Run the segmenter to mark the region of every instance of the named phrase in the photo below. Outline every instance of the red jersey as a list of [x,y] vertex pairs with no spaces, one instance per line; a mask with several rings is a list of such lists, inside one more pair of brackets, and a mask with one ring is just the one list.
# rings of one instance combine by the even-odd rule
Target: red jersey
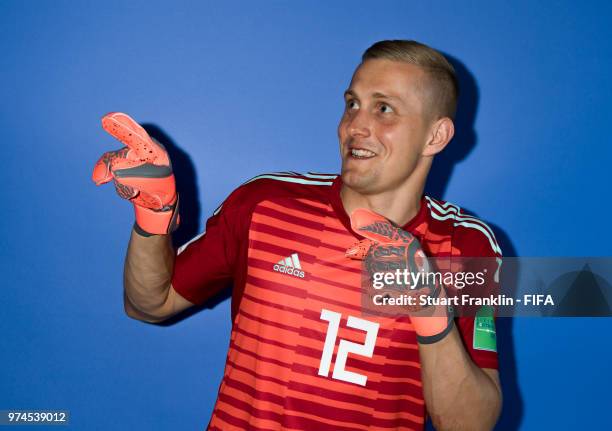
[[[338,175],[279,173],[258,176],[237,188],[207,222],[206,231],[178,251],[172,283],[174,289],[192,303],[201,304],[232,282],[232,330],[224,374],[210,424],[209,430],[406,430],[423,429],[426,412],[422,390],[420,363],[416,336],[408,316],[387,317],[361,316],[361,262],[345,257],[346,250],[362,237],[353,231],[340,199],[341,179]],[[502,256],[492,230],[482,221],[465,214],[456,205],[423,196],[418,214],[402,228],[418,238],[428,256]],[[479,350],[473,346],[474,318],[457,318],[456,323],[471,359],[481,368],[498,368],[495,349]]]

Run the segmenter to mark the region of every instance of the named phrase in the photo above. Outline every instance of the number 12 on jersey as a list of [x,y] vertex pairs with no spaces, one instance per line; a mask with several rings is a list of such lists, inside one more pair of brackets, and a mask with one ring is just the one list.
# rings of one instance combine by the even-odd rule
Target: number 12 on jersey
[[[367,382],[367,376],[346,370],[345,367],[348,354],[352,353],[370,358],[372,357],[380,324],[352,316],[348,316],[347,323],[348,327],[365,331],[366,335],[364,344],[360,344],[342,339],[339,341],[337,354],[332,374],[332,378],[360,385],[365,386]],[[320,319],[328,322],[328,328],[320,363],[318,374],[325,377],[329,376],[333,353],[342,316],[340,313],[332,311],[326,309],[322,309]]]

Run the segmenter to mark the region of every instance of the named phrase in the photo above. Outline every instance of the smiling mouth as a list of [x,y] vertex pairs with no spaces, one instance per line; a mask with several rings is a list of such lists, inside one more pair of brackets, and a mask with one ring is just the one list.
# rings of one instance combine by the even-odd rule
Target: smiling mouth
[[360,149],[354,148],[350,150],[350,156],[357,159],[367,159],[375,157],[376,155],[375,153],[369,150],[365,149]]

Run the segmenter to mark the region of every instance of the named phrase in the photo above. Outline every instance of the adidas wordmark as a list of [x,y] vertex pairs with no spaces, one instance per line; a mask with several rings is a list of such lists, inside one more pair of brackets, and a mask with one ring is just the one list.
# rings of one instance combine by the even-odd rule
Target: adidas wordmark
[[294,253],[290,256],[282,259],[276,263],[273,267],[274,271],[290,275],[301,278],[305,277],[304,271],[302,270],[298,255],[297,253]]

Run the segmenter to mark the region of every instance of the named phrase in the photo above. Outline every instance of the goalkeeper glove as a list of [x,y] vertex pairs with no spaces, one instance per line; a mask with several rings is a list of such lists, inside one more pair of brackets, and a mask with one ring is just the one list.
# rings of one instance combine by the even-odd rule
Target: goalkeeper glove
[[[412,234],[394,225],[386,218],[368,210],[360,208],[352,212],[350,217],[353,230],[366,238],[362,240],[347,250],[347,257],[364,261],[364,265],[368,275],[367,280],[370,285],[376,272],[394,272],[398,269],[416,273],[429,271],[430,263],[423,251],[419,242]],[[425,307],[409,307],[409,313],[419,344],[430,344],[438,341],[445,337],[453,328],[453,318],[452,309],[445,306],[430,305]],[[433,298],[443,297],[445,293],[443,286],[437,285],[433,287],[420,284],[409,287],[414,290],[405,291],[408,286],[404,286],[404,292],[418,296],[427,295]],[[370,292],[371,285],[366,287]]]
[[113,180],[117,192],[121,197],[130,200],[134,205],[136,222],[134,228],[140,235],[147,236],[171,233],[179,225],[178,206],[178,196],[176,192],[175,179],[169,157],[164,147],[158,142],[152,139],[142,127],[126,114],[113,111],[102,118],[102,127],[111,135],[127,146],[120,149],[103,154],[94,167],[92,179],[98,186]]

